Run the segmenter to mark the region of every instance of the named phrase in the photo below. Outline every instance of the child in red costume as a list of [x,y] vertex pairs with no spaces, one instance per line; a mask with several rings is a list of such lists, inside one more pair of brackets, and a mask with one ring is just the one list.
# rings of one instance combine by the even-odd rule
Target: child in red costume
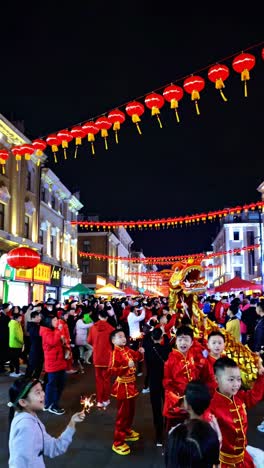
[[[213,397],[209,408],[211,412],[217,419],[222,435],[222,443],[220,455],[221,468],[252,468],[255,466],[251,457],[246,449],[247,443],[246,435],[248,423],[246,409],[254,406],[262,399],[264,380],[264,375],[259,375],[253,387],[249,391],[240,390],[241,382],[240,370],[235,361],[227,357],[217,359],[214,365],[215,376],[218,384],[218,388]],[[263,374],[264,370],[261,366],[258,373]]]
[[203,352],[203,356],[208,352],[206,359],[206,363],[202,370],[200,378],[204,381],[209,381],[208,386],[212,396],[217,388],[217,383],[214,377],[214,364],[218,358],[225,356],[225,338],[223,334],[219,331],[213,331],[208,335],[207,344],[208,351]]
[[[164,375],[163,384],[165,392],[165,399],[163,411],[163,415],[167,418],[167,431],[173,425],[184,420],[188,416],[186,410],[182,406],[186,386],[190,381],[199,379],[202,370],[205,363],[205,359],[197,347],[193,348],[193,330],[188,326],[182,326],[177,329],[176,336],[176,343],[177,349],[173,349],[164,367]],[[203,382],[207,384],[208,380]]]
[[126,338],[124,332],[117,329],[110,334],[110,339],[114,347],[110,361],[109,374],[117,376],[117,377],[113,385],[111,395],[117,398],[117,408],[118,410],[116,418],[114,437],[114,442],[111,449],[120,455],[128,455],[130,452],[130,448],[126,443],[126,441],[135,441],[139,439],[139,433],[135,432],[131,427],[135,411],[135,398],[139,393],[136,387],[136,362],[144,360],[143,359],[144,348],[140,347],[138,351],[135,351],[126,346]]

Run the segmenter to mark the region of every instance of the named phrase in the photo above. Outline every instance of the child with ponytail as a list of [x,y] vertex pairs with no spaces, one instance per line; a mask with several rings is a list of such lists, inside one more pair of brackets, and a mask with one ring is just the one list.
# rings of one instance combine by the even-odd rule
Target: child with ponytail
[[9,468],[27,468],[31,467],[38,468],[45,468],[44,456],[52,458],[62,454],[66,452],[72,440],[75,430],[75,424],[84,420],[85,416],[85,411],[73,414],[66,428],[58,438],[51,437],[46,431],[45,427],[38,417],[37,412],[44,409],[45,395],[41,383],[38,379],[32,379],[23,376],[17,379],[13,384],[9,390],[9,396],[10,400],[8,404],[10,411],[9,419],[10,423],[9,446]]

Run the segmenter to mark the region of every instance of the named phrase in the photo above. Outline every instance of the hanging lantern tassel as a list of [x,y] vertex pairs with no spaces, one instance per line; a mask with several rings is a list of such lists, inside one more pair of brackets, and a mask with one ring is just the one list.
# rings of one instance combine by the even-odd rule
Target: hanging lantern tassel
[[224,82],[223,82],[222,78],[218,78],[220,79],[216,79],[215,84],[215,88],[219,90],[220,92],[220,94],[224,101],[227,102],[228,99],[227,99],[222,90],[224,88],[225,88]]
[[197,115],[201,115],[200,114],[198,103],[197,101],[200,99],[200,95],[198,91],[197,90],[193,90],[191,94],[191,100],[194,101],[195,101],[195,106]]
[[40,161],[39,157],[43,155],[43,151],[39,149],[38,148],[35,152],[35,154],[38,158],[37,165],[38,166],[40,165]]
[[107,141],[108,133],[107,129],[101,129],[101,135],[104,139],[105,145],[105,149],[108,150],[108,146]]
[[4,160],[0,158],[0,163],[2,167],[2,174],[5,174],[5,164],[6,164],[5,160]]
[[173,109],[175,110],[175,114],[177,122],[178,124],[180,121],[180,120],[178,112],[178,107],[179,105],[177,100],[173,98],[172,100],[171,98],[171,102],[170,106],[172,110]]
[[142,135],[142,133],[138,122],[142,121],[141,120],[138,114],[133,114],[132,117],[132,122],[135,123],[139,134]]
[[160,112],[159,108],[155,106],[153,106],[151,111],[151,115],[153,116],[156,115],[160,128],[164,128],[162,126],[162,123],[159,116]]
[[120,123],[121,122],[117,121],[115,123],[114,121],[113,129],[115,133],[115,139],[117,145],[119,143],[118,138],[118,132],[120,129]]
[[75,140],[76,147],[75,148],[74,159],[78,158],[77,157],[78,149],[79,145],[81,145],[82,141],[83,140],[79,137],[78,136]]
[[249,70],[248,69],[244,69],[241,73],[241,81],[244,81],[244,96],[247,97],[248,97],[247,90],[247,82],[250,78]]
[[65,140],[62,141],[62,146],[64,154],[64,159],[67,160],[67,154],[66,150],[68,147],[68,142]]
[[19,171],[19,161],[21,161],[21,155],[17,154],[16,155],[15,159],[16,157],[16,170]]
[[52,150],[54,157],[54,162],[57,163],[57,158],[56,154],[58,151],[58,146],[56,145],[52,145]]
[[95,150],[94,145],[95,137],[93,133],[88,133],[88,142],[92,143],[91,144],[92,154],[95,155]]

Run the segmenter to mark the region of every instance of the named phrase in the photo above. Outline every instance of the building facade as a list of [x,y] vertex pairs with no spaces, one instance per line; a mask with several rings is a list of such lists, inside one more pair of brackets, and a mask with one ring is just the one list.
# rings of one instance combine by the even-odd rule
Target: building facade
[[[229,215],[222,221],[221,228],[212,245],[214,252],[223,251],[227,251],[239,248],[239,249],[263,242],[261,234],[263,222],[262,217],[262,213],[257,211],[250,211],[235,215]],[[245,280],[254,281],[257,283],[261,283],[261,273],[262,269],[261,254],[262,246],[253,250],[247,251],[247,250],[236,253],[228,253],[220,257],[214,257],[214,287],[218,286],[236,276],[238,276]]]
[[[11,152],[5,166],[5,173],[0,173],[0,299],[4,302],[9,301],[16,305],[24,306],[30,302],[46,300],[49,296],[59,299],[64,286],[67,290],[81,280],[81,274],[78,268],[77,245],[77,228],[70,225],[71,221],[77,219],[77,213],[83,206],[76,196],[72,195],[69,191],[49,169],[42,168],[47,156],[37,157],[33,154],[29,160],[16,161],[10,150],[13,146],[31,142],[23,133],[4,117],[0,113],[0,148],[5,148]],[[10,268],[6,261],[7,253],[12,249],[21,246],[27,246],[39,252],[41,256],[41,261],[34,269],[26,270]]]
[[[80,261],[80,267],[82,274],[82,283],[91,288],[98,288],[108,283],[112,284],[119,288],[125,288],[128,284],[128,277],[127,273],[129,269],[129,261],[115,260],[110,258],[106,260],[102,260],[83,258]],[[133,241],[125,228],[121,227],[111,232],[78,232],[78,250],[88,253],[90,252],[107,255],[111,257],[131,257],[131,246]]]

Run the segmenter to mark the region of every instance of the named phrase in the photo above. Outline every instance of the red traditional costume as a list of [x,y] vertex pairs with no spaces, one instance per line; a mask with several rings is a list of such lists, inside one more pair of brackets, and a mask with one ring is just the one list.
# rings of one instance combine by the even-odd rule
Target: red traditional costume
[[101,403],[108,402],[110,395],[111,388],[110,377],[108,370],[109,362],[111,354],[112,348],[110,341],[110,334],[114,329],[108,322],[103,320],[100,320],[92,326],[88,335],[87,341],[93,348],[93,362],[95,369],[96,391],[96,397],[97,403]]
[[262,399],[264,380],[264,376],[259,376],[252,389],[247,391],[241,390],[234,397],[230,398],[216,391],[212,399],[210,406],[210,412],[216,416],[222,435],[222,443],[220,455],[221,468],[252,468],[255,466],[251,457],[246,450],[247,442],[246,436],[248,423],[246,408],[250,408],[257,404]]
[[131,427],[135,411],[135,398],[139,393],[136,387],[136,367],[129,368],[128,364],[131,359],[135,362],[143,360],[143,355],[139,352],[133,350],[126,346],[124,347],[115,346],[111,357],[109,369],[110,374],[117,376],[117,377],[113,385],[111,395],[117,398],[117,409],[118,409],[115,426],[114,439],[114,445],[116,446],[123,445],[133,431],[132,431]]
[[163,384],[165,392],[165,398],[163,411],[163,415],[168,418],[185,419],[187,416],[187,412],[181,409],[180,406],[181,400],[184,395],[187,384],[192,380],[201,379],[205,384],[209,384],[212,379],[214,380],[214,375],[209,370],[204,374],[204,378],[201,378],[202,370],[206,364],[206,360],[203,356],[200,347],[196,346],[191,346],[186,355],[175,349],[170,353],[169,357],[164,366],[164,375]]

